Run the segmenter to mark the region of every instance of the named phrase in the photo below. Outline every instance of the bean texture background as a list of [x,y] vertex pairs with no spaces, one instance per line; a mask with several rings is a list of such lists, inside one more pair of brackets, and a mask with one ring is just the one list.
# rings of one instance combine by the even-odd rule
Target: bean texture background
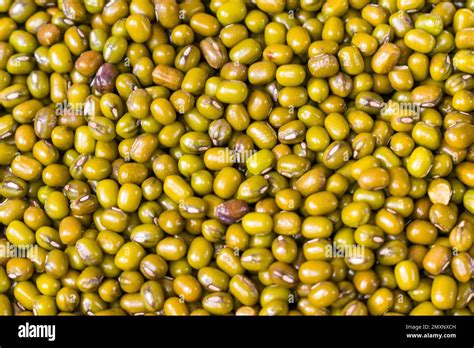
[[474,315],[474,0],[464,0],[95,0],[0,0],[0,307],[0,315],[332,315]]

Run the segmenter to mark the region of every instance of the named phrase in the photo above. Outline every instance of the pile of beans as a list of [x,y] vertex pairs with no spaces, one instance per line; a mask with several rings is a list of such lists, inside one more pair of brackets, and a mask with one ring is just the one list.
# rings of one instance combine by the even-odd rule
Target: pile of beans
[[474,12],[474,0],[183,0],[0,0],[0,315],[472,315],[474,311]]

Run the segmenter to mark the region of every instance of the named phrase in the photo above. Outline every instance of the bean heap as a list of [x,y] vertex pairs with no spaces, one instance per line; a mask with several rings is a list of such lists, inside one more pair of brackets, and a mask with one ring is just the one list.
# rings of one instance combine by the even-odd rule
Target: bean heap
[[0,0],[0,315],[14,315],[472,315],[474,311],[474,78],[474,0],[213,0],[209,2],[187,0]]

